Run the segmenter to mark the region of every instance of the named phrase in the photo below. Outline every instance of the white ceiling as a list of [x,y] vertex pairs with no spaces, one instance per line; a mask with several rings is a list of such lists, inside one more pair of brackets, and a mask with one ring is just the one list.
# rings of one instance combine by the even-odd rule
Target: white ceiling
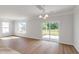
[[[22,18],[27,16],[27,17],[35,15],[39,15],[41,12],[39,8],[38,8],[34,5],[0,5],[0,17],[2,18],[11,17],[9,18],[13,17],[13,19],[17,19],[15,18],[20,17],[21,18],[22,16]],[[50,13],[51,12],[59,12],[63,10],[67,10],[73,8],[75,6],[69,5],[47,5],[43,7],[46,11],[46,12]]]
[[70,5],[47,5],[49,6],[45,6],[45,10],[47,10],[47,12],[59,12],[65,10],[74,8],[74,6]]

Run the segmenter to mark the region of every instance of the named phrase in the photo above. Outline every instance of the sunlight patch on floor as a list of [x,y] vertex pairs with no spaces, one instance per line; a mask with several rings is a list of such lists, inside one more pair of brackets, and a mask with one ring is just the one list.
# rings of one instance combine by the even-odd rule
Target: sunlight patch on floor
[[20,38],[15,36],[9,36],[11,37],[6,37],[0,38],[2,40],[8,40]]

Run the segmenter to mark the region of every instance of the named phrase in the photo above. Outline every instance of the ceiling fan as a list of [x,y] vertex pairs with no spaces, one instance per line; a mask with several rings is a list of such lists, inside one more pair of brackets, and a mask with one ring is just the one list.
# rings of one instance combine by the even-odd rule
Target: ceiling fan
[[46,12],[45,5],[39,5],[35,6],[41,11],[41,13],[38,17],[43,19],[47,19],[49,17],[47,13]]

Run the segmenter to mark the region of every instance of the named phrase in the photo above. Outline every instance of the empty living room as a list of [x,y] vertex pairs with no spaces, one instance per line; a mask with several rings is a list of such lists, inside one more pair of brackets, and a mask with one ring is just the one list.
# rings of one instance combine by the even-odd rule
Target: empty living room
[[79,52],[79,27],[78,29],[79,23],[79,6],[77,5],[0,5],[0,54],[78,54]]

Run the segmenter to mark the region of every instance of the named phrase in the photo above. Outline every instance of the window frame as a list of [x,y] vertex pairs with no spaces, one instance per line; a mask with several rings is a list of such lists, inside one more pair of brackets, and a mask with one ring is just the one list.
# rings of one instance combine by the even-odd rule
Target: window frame
[[[9,31],[10,23],[9,22],[6,22],[4,21],[4,22],[1,22],[1,29],[2,29],[2,33],[9,33],[10,31]],[[6,26],[8,24],[8,26]],[[8,23],[6,24],[6,23]],[[6,30],[7,29],[7,30]]]

